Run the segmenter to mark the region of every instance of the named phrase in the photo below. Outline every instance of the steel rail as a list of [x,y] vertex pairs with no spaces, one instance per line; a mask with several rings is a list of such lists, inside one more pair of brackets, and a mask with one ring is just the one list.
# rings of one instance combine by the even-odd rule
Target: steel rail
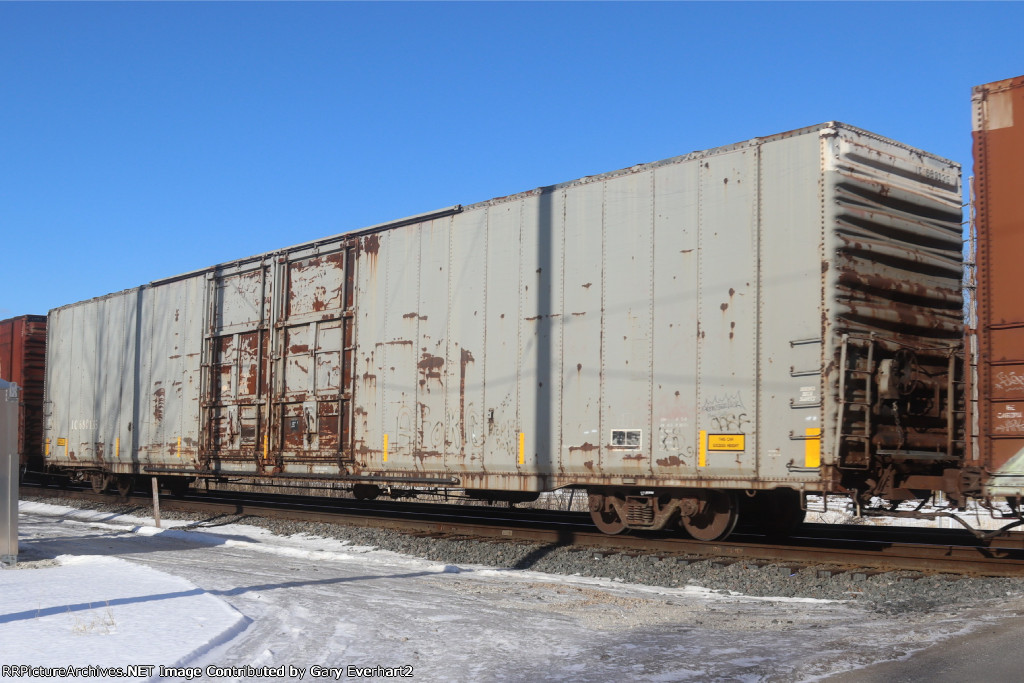
[[[391,508],[348,499],[316,499],[299,507],[294,500],[275,502],[271,497],[255,500],[253,494],[218,500],[212,492],[184,499],[161,498],[161,510],[219,515],[242,515],[388,529],[408,533],[452,538],[497,539],[544,544],[554,547],[572,546],[584,551],[669,556],[691,561],[708,560],[825,567],[824,571],[902,570],[963,575],[1015,577],[1024,576],[1023,534],[1011,534],[985,546],[965,532],[949,530],[807,524],[796,535],[781,543],[752,534],[736,533],[724,541],[704,542],[663,533],[609,536],[593,529],[586,514],[556,513],[552,520],[549,511],[427,504],[400,503]],[[114,503],[118,497],[90,492],[25,487],[22,494],[39,497],[57,497]],[[919,530],[928,542],[913,542],[907,537]],[[131,504],[146,505],[146,496],[131,497]]]

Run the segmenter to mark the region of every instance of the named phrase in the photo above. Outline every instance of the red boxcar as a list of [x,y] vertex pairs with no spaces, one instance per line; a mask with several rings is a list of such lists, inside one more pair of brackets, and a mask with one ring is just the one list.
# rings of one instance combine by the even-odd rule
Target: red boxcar
[[43,466],[42,437],[42,414],[45,368],[46,316],[26,315],[0,321],[0,379],[17,384],[21,390],[18,445],[22,467],[34,471],[41,471]]

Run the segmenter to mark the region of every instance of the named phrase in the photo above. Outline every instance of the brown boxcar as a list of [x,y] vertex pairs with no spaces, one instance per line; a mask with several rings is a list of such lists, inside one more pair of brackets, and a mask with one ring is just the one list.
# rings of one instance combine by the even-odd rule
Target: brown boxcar
[[0,379],[17,384],[21,392],[18,445],[22,468],[40,472],[43,466],[41,441],[42,435],[42,411],[45,367],[46,316],[26,315],[0,321]]
[[972,416],[973,438],[968,463],[986,471],[985,490],[989,495],[1019,497],[1024,490],[1024,296],[1024,274],[1017,260],[1024,254],[1024,209],[1020,192],[1024,184],[1024,75],[975,87],[973,93],[973,140],[977,283],[976,308],[976,357],[977,407]]

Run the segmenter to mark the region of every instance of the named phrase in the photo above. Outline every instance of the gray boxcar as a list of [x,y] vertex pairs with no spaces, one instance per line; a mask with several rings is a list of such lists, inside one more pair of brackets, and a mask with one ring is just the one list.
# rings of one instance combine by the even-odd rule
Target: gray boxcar
[[850,491],[860,500],[914,498],[919,490],[944,490],[956,499],[972,491],[959,470],[963,457],[963,410],[957,356],[962,344],[960,171],[957,164],[844,124],[828,123],[326,238],[57,309],[49,314],[46,431],[48,461],[105,483],[134,474],[303,478],[350,482],[358,495],[373,496],[384,487],[457,487],[477,497],[515,501],[564,486],[587,489],[595,522],[607,532],[679,523],[697,537],[714,538],[731,532],[741,506],[783,526],[800,518],[800,492]]

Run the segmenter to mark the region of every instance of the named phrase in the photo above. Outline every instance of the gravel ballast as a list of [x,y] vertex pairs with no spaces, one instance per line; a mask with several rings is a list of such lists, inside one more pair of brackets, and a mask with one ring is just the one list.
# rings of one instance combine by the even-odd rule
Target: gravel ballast
[[[264,518],[250,515],[211,517],[165,510],[163,518],[196,522],[191,528],[215,533],[219,525],[238,523],[260,527],[283,536],[300,534],[347,541],[355,545],[369,546],[452,565],[476,565],[610,579],[614,581],[676,588],[694,585],[711,590],[752,596],[810,598],[849,601],[873,612],[891,615],[928,612],[1017,599],[1024,594],[1024,580],[1007,578],[976,578],[902,571],[859,570],[832,566],[807,566],[753,563],[729,559],[713,560],[622,554],[599,550],[515,542],[421,536],[385,529],[347,526],[325,523]],[[148,507],[129,504],[98,504],[63,498],[24,498],[29,500],[71,507],[146,517],[151,513]]]

